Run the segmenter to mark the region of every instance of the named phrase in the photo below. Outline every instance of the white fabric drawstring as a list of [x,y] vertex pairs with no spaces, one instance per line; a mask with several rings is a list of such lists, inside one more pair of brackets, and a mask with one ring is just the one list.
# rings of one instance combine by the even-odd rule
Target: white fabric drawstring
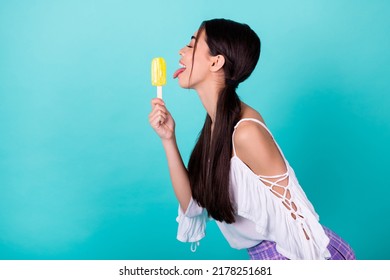
[[197,242],[193,242],[191,243],[191,247],[190,248],[192,252],[196,252],[197,246],[201,245],[200,244],[200,243],[198,240]]

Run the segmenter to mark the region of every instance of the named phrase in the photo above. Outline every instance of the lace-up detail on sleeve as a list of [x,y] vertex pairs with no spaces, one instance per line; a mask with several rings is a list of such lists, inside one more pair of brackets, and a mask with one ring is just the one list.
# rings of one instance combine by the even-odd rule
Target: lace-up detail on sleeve
[[[283,181],[289,177],[288,170],[285,174],[270,176],[266,176],[258,175],[259,180],[263,182],[265,186],[267,186],[272,194],[276,196],[284,206],[290,213],[291,218],[297,221],[299,221],[302,227],[303,234],[308,241],[310,238],[308,234],[307,230],[305,230],[305,221],[304,217],[299,210],[296,204],[292,199],[288,184],[285,186],[278,184]],[[270,180],[277,180],[273,181]]]

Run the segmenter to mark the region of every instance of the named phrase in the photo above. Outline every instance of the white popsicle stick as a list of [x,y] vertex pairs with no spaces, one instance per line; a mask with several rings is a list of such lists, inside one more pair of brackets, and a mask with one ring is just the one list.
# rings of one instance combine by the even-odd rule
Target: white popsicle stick
[[162,99],[162,86],[157,86],[157,97],[161,99]]

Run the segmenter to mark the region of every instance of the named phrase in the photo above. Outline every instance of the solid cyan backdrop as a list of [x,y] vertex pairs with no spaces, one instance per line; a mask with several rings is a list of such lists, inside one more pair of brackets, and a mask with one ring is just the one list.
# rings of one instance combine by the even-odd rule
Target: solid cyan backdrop
[[[208,224],[206,238],[201,241],[196,253],[190,252],[190,245],[176,241],[176,219],[178,205],[171,188],[165,157],[160,141],[148,124],[150,101],[156,94],[150,82],[150,65],[152,57],[161,56],[166,58],[169,77],[178,67],[179,49],[185,45],[203,20],[222,17],[248,23],[262,39],[262,53],[256,72],[237,90],[242,99],[261,112],[320,216],[322,223],[337,232],[353,246],[359,259],[390,259],[390,187],[388,178],[390,131],[390,72],[389,1],[238,1],[156,1],[102,0],[68,1],[19,0],[0,3],[0,259],[248,259],[246,252],[230,248],[213,221]],[[186,163],[204,119],[205,112],[194,91],[181,89],[170,77],[164,89],[164,100],[176,120],[178,142]]]

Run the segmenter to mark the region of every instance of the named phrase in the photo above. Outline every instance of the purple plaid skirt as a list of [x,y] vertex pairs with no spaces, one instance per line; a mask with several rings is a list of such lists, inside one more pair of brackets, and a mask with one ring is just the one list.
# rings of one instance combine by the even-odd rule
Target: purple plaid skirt
[[[328,247],[327,247],[331,255],[330,260],[355,260],[356,258],[353,249],[339,236],[335,233],[329,229],[323,226],[325,233],[329,237],[330,241]],[[247,249],[251,260],[287,260],[289,259],[282,255],[276,250],[276,243],[271,241],[263,241],[257,245]]]

